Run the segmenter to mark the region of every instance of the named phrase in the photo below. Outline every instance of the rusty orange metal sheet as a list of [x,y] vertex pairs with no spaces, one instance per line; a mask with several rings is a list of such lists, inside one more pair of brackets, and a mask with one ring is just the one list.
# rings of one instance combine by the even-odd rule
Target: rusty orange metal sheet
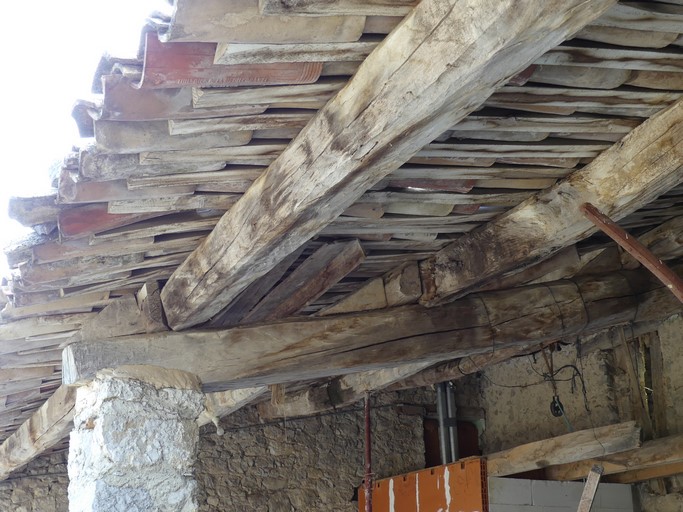
[[[372,506],[373,512],[488,512],[488,496],[485,460],[478,458],[470,458],[453,463],[393,477],[375,482],[373,486]],[[364,491],[361,486],[358,491],[359,499],[359,512],[365,512],[365,500]]]
[[301,63],[293,62],[263,64],[219,65],[213,64],[217,43],[164,43],[159,41],[156,33],[148,32],[146,36],[145,53],[141,88],[215,87],[253,86],[258,85],[280,85],[314,83],[319,78],[322,68],[322,63],[305,62]]

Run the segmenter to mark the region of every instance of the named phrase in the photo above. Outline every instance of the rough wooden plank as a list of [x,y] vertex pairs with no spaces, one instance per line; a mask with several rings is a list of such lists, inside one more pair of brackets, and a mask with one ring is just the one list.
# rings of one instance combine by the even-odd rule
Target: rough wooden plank
[[635,449],[640,446],[640,429],[635,422],[626,422],[618,424],[578,431],[553,438],[530,443],[497,453],[487,455],[487,467],[488,475],[499,477],[533,470],[557,464],[564,464],[599,456],[603,456]]
[[136,362],[186,370],[197,374],[208,388],[219,386],[224,389],[283,383],[395,366],[402,363],[440,361],[490,351],[492,346],[528,345],[530,341],[540,342],[602,329],[606,326],[664,318],[680,310],[682,306],[666,289],[645,273],[623,273],[535,285],[503,291],[475,294],[448,305],[428,309],[416,305],[333,317],[314,318],[219,331],[173,333],[87,341],[69,346],[64,353],[63,370],[67,384],[90,378],[98,369]]
[[263,114],[248,116],[221,117],[205,119],[168,120],[169,133],[175,136],[179,135],[202,134],[217,132],[228,132],[240,130],[260,130],[284,128],[294,128],[301,129],[308,123],[315,113],[309,110],[289,109],[281,113],[267,111]]
[[613,483],[631,484],[662,478],[672,477],[678,475],[683,474],[683,463],[672,463],[674,464],[665,465],[625,472],[613,475],[606,478],[606,481]]
[[71,430],[74,410],[76,389],[68,386],[60,386],[56,391],[19,429],[3,442],[0,448],[0,479],[5,480],[11,472],[21,467],[45,451],[63,440]]
[[365,22],[364,16],[327,16],[314,18],[283,16],[265,16],[260,14],[257,0],[238,0],[227,3],[221,0],[178,0],[175,4],[175,10],[169,27],[159,35],[166,41],[251,42],[285,43],[308,42],[329,42],[356,41],[362,33]]
[[370,280],[359,289],[343,298],[342,300],[322,309],[316,313],[316,316],[325,316],[377,309],[381,309],[387,307],[387,303],[384,283],[382,278],[376,278]]
[[365,42],[339,43],[293,44],[256,44],[224,43],[218,45],[214,60],[215,64],[234,66],[239,65],[252,65],[256,66],[275,63],[318,62],[348,61],[352,62],[361,61],[375,49],[379,42]]
[[642,447],[627,451],[602,457],[587,459],[568,464],[552,466],[545,468],[546,479],[566,481],[583,479],[592,465],[599,464],[603,466],[605,475],[616,475],[622,473],[652,469],[673,464],[683,464],[683,435],[671,436],[644,442]]
[[202,209],[228,211],[240,198],[240,194],[196,194],[191,196],[163,198],[153,198],[134,200],[122,200],[110,201],[108,205],[108,212],[111,214],[132,214],[155,213],[174,213],[183,211],[198,210]]
[[587,67],[602,67],[619,69],[623,68],[652,71],[670,71],[679,72],[683,71],[683,57],[679,53],[651,50],[641,50],[602,48],[590,48],[562,46],[550,50],[534,62],[541,64]]
[[137,87],[143,88],[172,88],[193,86],[200,87],[224,87],[311,83],[319,78],[322,67],[322,62],[296,62],[253,65],[241,65],[223,66],[213,60],[216,53],[216,43],[190,42],[169,44],[160,42],[155,32],[147,31],[146,36],[144,63],[141,80]]
[[355,15],[401,17],[409,13],[419,1],[415,0],[337,0],[333,1],[307,0],[284,1],[280,0],[259,0],[259,6],[261,13],[271,15],[294,15],[299,16],[344,15],[348,16]]
[[585,202],[591,202],[616,220],[620,219],[649,202],[678,183],[683,176],[683,130],[679,124],[683,115],[683,103],[679,102],[636,128],[621,141],[606,151],[583,169],[574,173],[557,185],[540,193],[468,236],[458,240],[421,265],[425,293],[421,301],[425,304],[432,305],[451,296],[466,293],[468,289],[516,269],[521,269],[552,254],[561,248],[572,244],[595,231],[594,225],[580,214],[579,207]]
[[30,227],[45,223],[56,222],[61,209],[56,202],[56,194],[49,194],[51,195],[32,197],[13,197],[9,198],[8,216],[25,226]]
[[175,197],[191,195],[194,191],[194,186],[190,185],[184,186],[174,186],[164,187],[162,191],[158,190],[129,190],[125,180],[93,181],[85,181],[73,176],[70,171],[63,171],[59,181],[58,203],[63,204],[79,204],[105,202],[119,200],[139,200],[153,197],[157,198],[162,194],[166,197]]
[[95,122],[95,139],[98,150],[104,153],[130,154],[151,151],[177,150],[239,146],[250,143],[252,132],[244,130],[238,131],[222,131],[218,133],[211,133],[173,135],[169,133],[168,121],[114,121],[100,120]]
[[[410,158],[416,151],[481,104],[500,83],[523,69],[535,58],[599,15],[614,2],[610,0],[594,2],[589,6],[582,2],[545,2],[540,10],[537,3],[499,2],[492,5],[472,1],[465,4],[428,0],[421,3],[364,63],[347,86],[322,109],[263,176],[255,183],[198,250],[175,272],[161,294],[170,325],[176,330],[203,322],[219,311],[250,283],[307,240],[354,202],[363,191]],[[268,215],[263,215],[263,204],[268,204]],[[469,26],[473,31],[463,32],[461,26]],[[302,178],[311,186],[300,187]],[[448,57],[435,61],[434,54]],[[418,75],[423,78],[418,84],[413,77]]]
[[218,315],[210,320],[209,325],[213,327],[227,327],[239,324],[243,319],[266,295],[282,278],[289,269],[298,259],[304,249],[304,245],[279,263],[263,276],[248,287]]
[[188,87],[173,89],[140,89],[134,86],[130,81],[119,75],[108,75],[103,78],[104,97],[102,105],[97,113],[98,119],[122,121],[164,121],[170,119],[193,119],[260,114],[268,107],[264,105],[246,105],[212,108],[196,108],[192,106],[193,92],[192,88]]
[[358,266],[364,260],[365,255],[358,240],[348,242],[328,244],[320,248],[310,256],[277,286],[242,320],[246,323],[272,321],[292,315],[309,303],[317,298]]
[[219,108],[234,107],[242,105],[256,105],[263,104],[281,108],[306,108],[310,105],[317,104],[323,104],[327,101],[346,84],[346,80],[335,78],[327,78],[313,84],[290,86],[274,86],[255,88],[211,88],[205,89],[197,88],[193,90],[192,102],[195,108]]

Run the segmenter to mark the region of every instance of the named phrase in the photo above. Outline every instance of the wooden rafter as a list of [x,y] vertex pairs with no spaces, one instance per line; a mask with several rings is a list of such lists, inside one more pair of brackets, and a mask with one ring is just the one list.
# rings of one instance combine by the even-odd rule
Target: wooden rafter
[[423,0],[365,61],[347,85],[322,109],[221,221],[197,250],[173,273],[161,295],[169,325],[176,331],[202,323],[216,314],[246,287],[331,222],[372,185],[405,162],[420,149],[483,103],[501,84],[613,5],[615,0],[523,1],[482,2],[475,0],[451,1]]
[[420,302],[429,306],[463,295],[502,275],[515,272],[548,257],[561,249],[586,237],[597,229],[581,214],[580,205],[590,202],[615,219],[621,219],[675,186],[683,179],[683,127],[683,102],[679,102],[646,121],[584,168],[571,174],[567,179],[529,199],[505,214],[457,240],[421,264],[424,292]]

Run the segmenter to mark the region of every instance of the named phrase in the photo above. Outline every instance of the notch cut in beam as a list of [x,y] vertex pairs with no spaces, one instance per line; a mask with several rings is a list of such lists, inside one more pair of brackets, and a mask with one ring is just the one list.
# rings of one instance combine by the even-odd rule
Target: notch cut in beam
[[503,83],[612,6],[616,0],[544,0],[500,0],[492,3],[478,0],[423,0],[387,38],[370,54],[346,86],[330,100],[222,219],[203,243],[176,269],[161,294],[169,326],[178,331],[205,322],[231,302],[240,292],[330,223],[374,184],[408,160],[423,147],[478,107]]

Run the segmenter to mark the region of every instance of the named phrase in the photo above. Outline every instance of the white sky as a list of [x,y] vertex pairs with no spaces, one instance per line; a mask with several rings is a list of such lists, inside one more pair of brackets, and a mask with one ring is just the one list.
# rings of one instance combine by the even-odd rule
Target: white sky
[[[93,75],[100,57],[106,51],[117,56],[135,56],[140,32],[146,16],[156,9],[168,10],[167,3],[159,0],[16,0],[3,4],[3,26],[0,32],[0,62],[3,68],[0,78],[0,96],[2,100],[2,135],[0,142],[3,166],[0,176],[0,249],[27,230],[7,217],[7,199],[13,195],[35,195],[47,190],[49,186],[48,169],[51,163],[64,157],[78,138],[76,126],[69,113],[76,98],[89,96]],[[0,275],[8,275],[4,254],[0,253]]]

